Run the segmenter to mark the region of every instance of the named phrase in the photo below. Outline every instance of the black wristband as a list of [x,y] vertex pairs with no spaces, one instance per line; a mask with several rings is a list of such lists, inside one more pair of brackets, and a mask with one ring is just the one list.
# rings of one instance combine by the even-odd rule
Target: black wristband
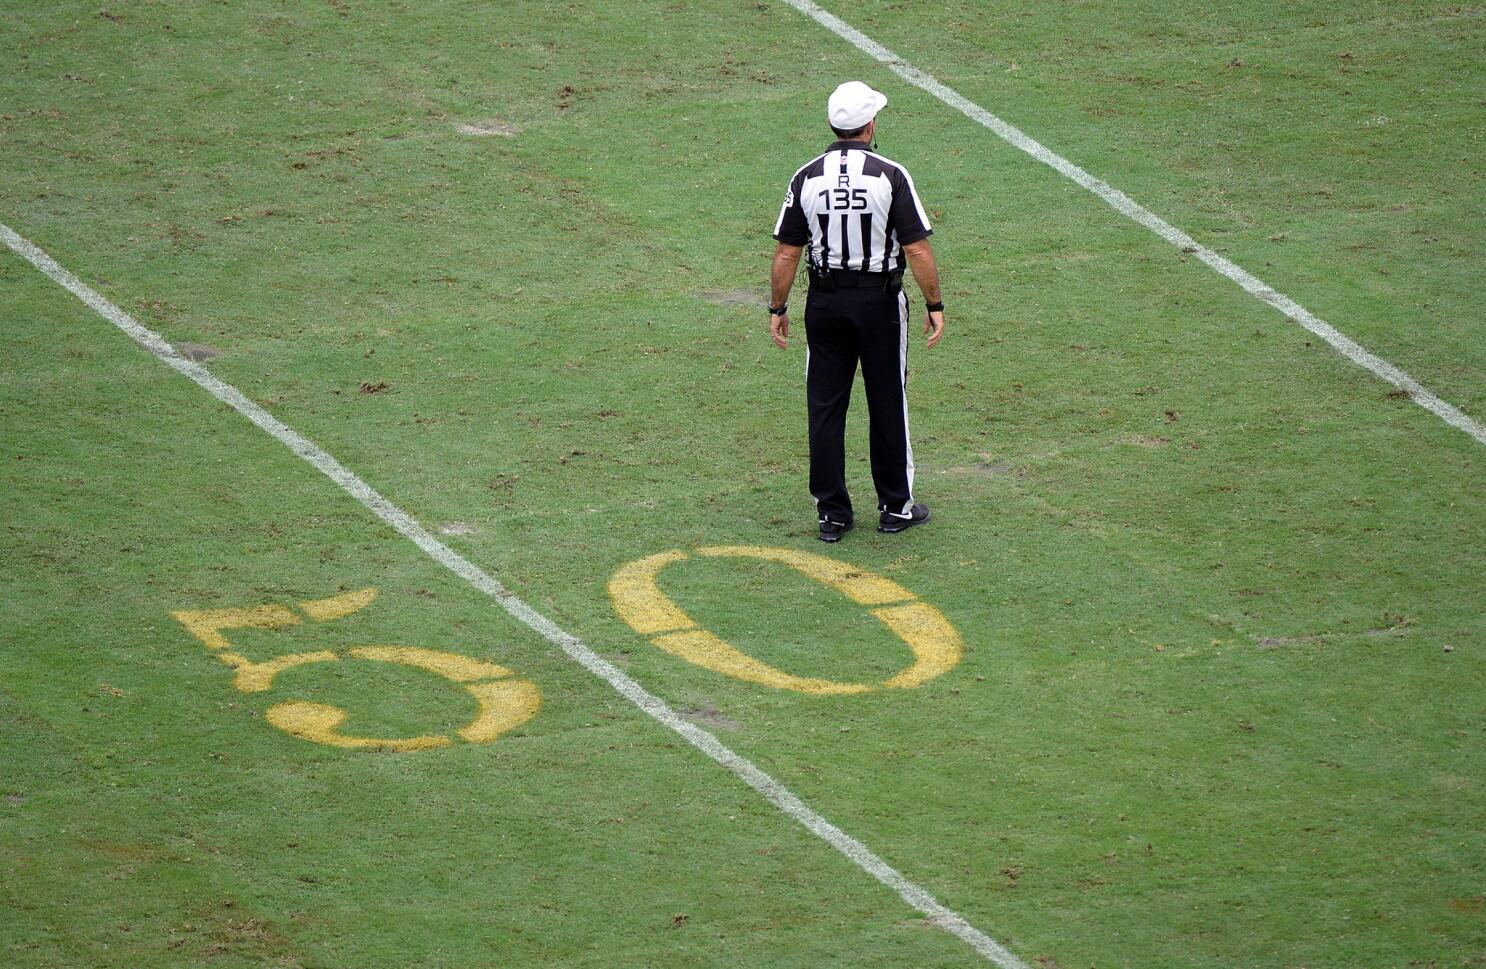
[[926,303],[925,305],[928,312],[944,312],[944,304],[942,300],[936,303]]
[[769,306],[768,311],[771,316],[781,316],[787,314],[787,302],[777,307]]

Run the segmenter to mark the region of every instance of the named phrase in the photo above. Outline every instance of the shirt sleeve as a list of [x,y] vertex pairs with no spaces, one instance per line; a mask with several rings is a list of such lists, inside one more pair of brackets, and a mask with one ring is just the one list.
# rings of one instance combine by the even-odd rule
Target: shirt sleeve
[[905,245],[927,238],[933,231],[911,177],[905,170],[897,169],[893,184],[893,196],[889,212],[889,222],[900,244]]
[[808,227],[799,197],[802,180],[802,173],[797,175],[791,180],[773,235],[774,240],[787,245],[802,246],[807,244],[809,237]]

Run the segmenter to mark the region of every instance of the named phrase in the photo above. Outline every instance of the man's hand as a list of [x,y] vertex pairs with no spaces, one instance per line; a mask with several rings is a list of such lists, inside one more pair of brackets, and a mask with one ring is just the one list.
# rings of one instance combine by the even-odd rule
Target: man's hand
[[926,312],[924,333],[929,335],[925,346],[931,349],[937,345],[942,337],[945,323],[943,310]]
[[771,266],[770,309],[777,308],[785,309],[786,313],[779,315],[770,314],[770,333],[773,340],[781,349],[786,348],[789,328],[789,320],[787,315],[787,300],[796,275],[803,247],[781,243],[776,246]]
[[[904,246],[903,250],[923,298],[928,305],[942,305],[937,267],[929,240],[924,238]],[[927,311],[924,331],[928,336],[926,343],[928,349],[936,346],[942,337],[944,325],[943,311]]]
[[779,315],[770,315],[769,327],[771,336],[776,345],[782,349],[786,348],[789,328],[789,318],[787,313]]

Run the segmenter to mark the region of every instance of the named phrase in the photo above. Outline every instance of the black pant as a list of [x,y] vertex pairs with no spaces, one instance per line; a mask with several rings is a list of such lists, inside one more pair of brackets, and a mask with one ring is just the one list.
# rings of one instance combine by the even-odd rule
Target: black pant
[[810,488],[820,518],[844,523],[852,520],[853,513],[845,478],[844,438],[847,412],[858,361],[862,368],[869,414],[871,467],[880,510],[906,514],[911,506],[914,467],[909,436],[906,392],[907,364],[907,304],[900,288],[889,293],[880,288],[837,288],[828,292],[812,286],[808,294],[805,315],[807,346],[806,375],[810,454]]

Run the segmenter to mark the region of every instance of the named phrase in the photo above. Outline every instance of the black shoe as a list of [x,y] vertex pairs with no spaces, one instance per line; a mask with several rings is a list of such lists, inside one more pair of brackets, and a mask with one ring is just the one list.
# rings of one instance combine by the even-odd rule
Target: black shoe
[[849,520],[844,523],[835,522],[828,519],[821,519],[819,523],[819,539],[824,542],[831,543],[839,542],[844,534],[853,528],[854,522]]
[[885,511],[881,513],[878,531],[885,533],[895,533],[903,531],[911,527],[928,522],[931,517],[930,509],[925,504],[913,504],[907,516]]

